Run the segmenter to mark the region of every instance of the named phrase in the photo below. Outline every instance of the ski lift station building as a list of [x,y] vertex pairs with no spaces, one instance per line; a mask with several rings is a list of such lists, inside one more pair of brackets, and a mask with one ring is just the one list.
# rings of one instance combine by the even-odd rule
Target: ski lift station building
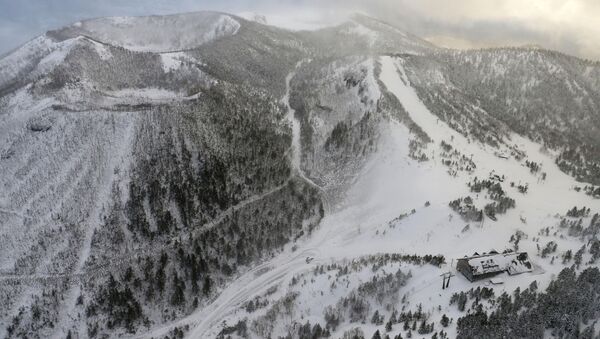
[[502,254],[495,251],[481,254],[475,253],[474,256],[461,258],[457,260],[456,269],[464,275],[471,282],[491,277],[501,273],[506,272],[510,275],[520,274],[526,272],[531,272],[533,268],[528,255],[526,252],[518,252],[506,251]]

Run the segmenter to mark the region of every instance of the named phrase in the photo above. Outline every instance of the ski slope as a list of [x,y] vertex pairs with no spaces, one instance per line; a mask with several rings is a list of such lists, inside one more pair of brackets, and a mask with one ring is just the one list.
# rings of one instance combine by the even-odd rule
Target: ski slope
[[[463,315],[447,303],[451,294],[489,283],[469,283],[453,268],[457,258],[476,253],[513,248],[509,240],[517,231],[526,234],[518,248],[530,254],[535,271],[505,279],[495,294],[526,287],[535,279],[542,289],[563,267],[560,256],[567,250],[577,251],[584,243],[557,227],[564,213],[574,206],[600,211],[600,201],[573,189],[580,184],[556,168],[553,152],[519,135],[501,133],[498,149],[457,132],[430,111],[417,94],[427,90],[428,80],[445,89],[470,91],[448,82],[445,71],[403,62],[407,55],[425,62],[445,52],[378,20],[359,15],[316,40],[311,32],[297,33],[260,26],[275,20],[251,14],[241,16],[261,24],[251,24],[239,17],[220,13],[205,12],[159,17],[125,17],[85,20],[37,38],[0,60],[0,87],[5,110],[0,115],[0,173],[0,229],[0,285],[8,286],[0,297],[9,302],[0,320],[0,338],[16,315],[52,286],[60,286],[61,300],[47,307],[54,319],[45,336],[61,338],[70,330],[84,337],[89,323],[104,324],[102,317],[85,317],[76,300],[81,295],[91,302],[98,292],[86,283],[122,273],[129,265],[141,272],[139,264],[144,257],[155,258],[163,250],[169,254],[187,238],[221,225],[232,214],[274,194],[300,178],[321,191],[325,216],[316,229],[287,245],[278,253],[248,267],[232,261],[235,273],[224,287],[220,279],[212,300],[200,298],[200,307],[165,305],[172,313],[156,307],[162,299],[138,298],[151,324],[136,322],[136,337],[168,336],[173,328],[189,325],[186,335],[192,338],[215,338],[228,325],[247,318],[249,326],[289,293],[299,293],[293,316],[279,318],[270,337],[284,336],[297,323],[323,323],[324,310],[373,277],[401,268],[413,274],[399,294],[409,294],[402,306],[412,310],[420,303],[434,321],[444,313],[455,319]],[[121,253],[95,241],[95,231],[103,231],[109,217],[129,200],[135,155],[138,137],[154,126],[144,115],[190,104],[202,97],[213,84],[255,87],[266,94],[279,96],[289,65],[280,61],[285,58],[302,61],[285,78],[286,90],[282,100],[292,134],[289,156],[291,175],[284,183],[246,198],[193,230],[183,227],[181,210],[172,202],[166,204],[178,227],[170,239],[156,246],[138,240],[123,228],[126,239]],[[333,287],[327,276],[313,277],[316,267],[384,253],[444,255],[448,262],[442,267],[395,263],[376,270],[367,267],[344,278],[348,285]],[[493,176],[507,177],[502,186],[517,205],[493,220],[486,217],[482,223],[465,221],[449,207],[449,202],[469,195],[479,210],[492,201],[487,192],[473,193],[468,186],[475,178],[487,179]],[[195,134],[219,146],[217,131],[203,125],[201,133],[179,134],[177,125],[188,121],[173,115],[172,140],[165,149],[180,160],[192,149],[190,169],[202,174],[202,148],[194,145]],[[397,98],[412,120],[433,140],[416,148],[429,158],[421,162],[411,158],[411,141],[418,137],[393,117],[380,115],[379,99],[387,91]],[[368,129],[349,132],[375,145],[358,156],[354,139],[334,157],[320,148],[340,121],[357,127],[365,116]],[[488,113],[468,103],[473,93],[462,93],[469,99],[448,102],[464,105],[455,123],[472,126]],[[521,82],[509,73],[514,65],[498,61],[512,56],[500,50],[491,60],[493,80]],[[523,98],[533,95],[542,75],[556,75],[560,67],[538,72],[523,71]],[[475,169],[455,172],[446,162],[446,144],[477,165]],[[290,85],[305,97],[310,119],[298,119],[290,103]],[[346,330],[360,325],[368,338],[380,325],[342,323],[332,337],[337,338]],[[570,73],[565,94],[571,99],[586,91]],[[317,133],[311,136],[317,147],[306,147],[300,135],[305,123],[313,124]],[[550,241],[558,242],[557,261],[539,256],[540,249]],[[249,314],[243,304],[256,297],[267,299],[269,306]],[[142,211],[154,230],[157,222],[147,196]],[[455,273],[449,289],[440,290],[440,273]],[[543,175],[529,171],[525,160],[541,163]],[[440,58],[440,67],[456,67],[457,60]],[[122,335],[107,326],[102,334]],[[520,184],[529,186],[526,195],[517,190]],[[153,73],[152,80],[138,81],[142,75]],[[417,93],[409,79],[420,81]],[[34,322],[21,319],[23,330]],[[168,138],[170,129],[155,131]],[[55,71],[65,72],[65,85]],[[510,154],[517,150],[525,155],[522,159]],[[303,70],[307,72],[301,80],[294,77]],[[310,58],[318,62],[299,67]],[[303,284],[289,284],[300,276]],[[549,227],[553,236],[540,232]],[[303,148],[314,152],[303,157]],[[449,337],[456,336],[452,324]],[[129,65],[144,67],[140,72]],[[518,114],[515,103],[510,112]],[[519,56],[509,62],[519,64]]]
[[[253,268],[228,285],[211,304],[176,322],[137,335],[143,337],[164,335],[177,326],[190,325],[189,338],[214,338],[220,331],[223,323],[234,324],[240,319],[257,317],[240,308],[245,302],[277,286],[277,292],[270,297],[273,301],[290,290],[289,283],[294,276],[311,272],[316,266],[372,254],[391,253],[444,254],[448,263],[440,269],[433,267],[413,268],[413,275],[405,289],[410,294],[409,305],[424,304],[424,311],[432,313],[432,319],[438,319],[444,313],[456,320],[461,315],[454,306],[449,306],[448,301],[452,293],[487,284],[486,280],[471,284],[453,269],[454,259],[477,252],[510,248],[509,238],[518,228],[531,236],[520,243],[521,250],[530,252],[535,265],[534,272],[511,277],[501,276],[506,282],[495,290],[498,296],[503,290],[510,292],[517,287],[526,288],[534,279],[543,287],[562,267],[536,257],[536,243],[530,239],[542,228],[556,223],[555,213],[563,213],[574,205],[600,209],[600,202],[571,189],[576,182],[558,170],[549,156],[541,153],[539,145],[515,135],[510,142],[527,153],[528,158],[542,163],[548,179],[539,182],[519,160],[501,158],[495,155],[496,149],[467,139],[453,130],[431,113],[420,100],[404,74],[401,60],[390,57],[381,57],[382,72],[380,78],[390,92],[397,97],[413,119],[433,140],[427,150],[435,155],[430,161],[419,163],[409,157],[408,143],[411,135],[406,127],[395,121],[387,121],[382,128],[380,146],[364,167],[344,200],[340,201],[336,210],[329,211],[311,236],[298,241],[293,249],[291,244],[279,255]],[[463,231],[466,223],[448,207],[448,202],[459,197],[473,195],[466,184],[474,177],[487,178],[492,171],[515,181],[529,183],[529,193],[524,195],[508,187],[508,194],[516,200],[516,208],[510,210],[496,222],[488,220],[482,225],[472,225],[468,231]],[[436,157],[441,139],[445,140],[464,153],[471,155],[478,168],[472,173],[460,173],[456,177],[448,175],[447,169]],[[333,296],[319,298],[318,306],[310,302],[295,306],[305,319],[322,319],[324,307],[337,301]],[[456,274],[447,290],[441,290],[440,274],[450,271]],[[558,245],[563,250],[569,248],[576,250],[582,244],[565,238]],[[294,144],[294,168],[299,169],[298,150],[300,146],[297,140]],[[482,194],[474,200],[481,206],[486,200]],[[407,217],[399,221],[392,220],[406,212]],[[452,338],[456,330],[450,327],[448,333]],[[376,327],[367,324],[366,329],[375,331]],[[349,327],[341,326],[337,335]],[[286,326],[285,322],[278,325],[282,331]],[[293,113],[289,117],[294,127]],[[300,130],[293,127],[295,135]],[[315,258],[308,263],[306,258]]]

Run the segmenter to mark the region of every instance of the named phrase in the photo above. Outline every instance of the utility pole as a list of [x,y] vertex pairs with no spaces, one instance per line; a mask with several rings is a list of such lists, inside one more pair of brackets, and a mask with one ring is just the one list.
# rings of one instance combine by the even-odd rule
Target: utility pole
[[453,276],[455,276],[450,272],[448,272],[448,276],[446,286],[447,289],[449,286],[450,278]]
[[444,290],[445,289],[449,287],[450,278],[455,275],[453,274],[450,271],[439,275],[443,277],[442,289]]

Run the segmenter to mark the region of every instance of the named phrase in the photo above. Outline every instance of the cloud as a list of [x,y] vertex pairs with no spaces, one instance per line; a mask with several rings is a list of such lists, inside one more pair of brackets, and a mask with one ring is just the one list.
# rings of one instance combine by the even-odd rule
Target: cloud
[[235,13],[251,11],[269,15],[272,23],[296,28],[317,27],[338,22],[353,12],[359,11],[380,18],[445,47],[472,48],[534,44],[587,58],[600,59],[600,25],[596,22],[600,15],[600,2],[596,0],[452,0],[260,0],[256,1],[248,0],[183,0],[179,1],[165,0],[22,0],[0,2],[0,54],[47,30],[69,24],[80,19],[103,16],[164,14],[200,10],[215,10]]
[[395,23],[418,35],[438,43],[442,42],[451,47],[489,47],[534,44],[583,57],[600,59],[600,25],[596,22],[600,14],[600,2],[593,0],[493,0],[486,1],[472,0],[445,1],[441,0],[382,0],[377,2],[378,6],[372,8],[373,13],[384,19]]

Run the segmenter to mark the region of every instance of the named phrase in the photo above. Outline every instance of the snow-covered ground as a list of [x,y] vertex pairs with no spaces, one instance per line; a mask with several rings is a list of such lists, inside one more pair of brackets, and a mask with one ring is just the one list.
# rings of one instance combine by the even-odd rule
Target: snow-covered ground
[[[401,60],[390,57],[381,57],[381,79],[389,91],[397,97],[413,119],[433,140],[425,152],[434,156],[428,161],[419,163],[409,157],[408,143],[411,135],[406,127],[394,121],[389,121],[383,129],[379,151],[371,157],[344,199],[337,204],[337,208],[326,215],[318,229],[309,237],[298,241],[293,248],[290,244],[283,253],[249,271],[227,286],[210,305],[175,323],[139,335],[144,336],[166,334],[173,326],[190,325],[189,338],[212,338],[218,334],[224,321],[231,325],[246,317],[257,317],[240,309],[243,304],[277,286],[277,292],[267,297],[274,301],[294,289],[289,286],[292,278],[312,271],[316,266],[377,253],[442,254],[448,263],[441,268],[431,266],[411,268],[412,277],[402,291],[409,295],[408,303],[414,307],[422,302],[425,312],[430,312],[433,319],[439,319],[443,313],[456,320],[462,314],[447,303],[452,293],[490,283],[486,281],[471,283],[454,270],[455,259],[478,252],[511,248],[510,236],[520,229],[530,237],[521,241],[520,249],[529,252],[535,267],[534,272],[509,277],[504,274],[500,276],[505,284],[494,287],[498,296],[503,290],[510,292],[519,285],[522,289],[536,279],[542,288],[563,266],[538,256],[537,243],[531,239],[544,227],[557,225],[556,213],[563,213],[574,206],[586,206],[596,211],[600,209],[600,202],[571,189],[577,182],[557,169],[551,157],[540,151],[540,145],[515,135],[510,142],[527,153],[527,158],[542,163],[547,180],[538,180],[522,162],[513,158],[505,159],[496,156],[497,150],[465,138],[442,122],[425,107],[404,75]],[[488,178],[491,172],[506,176],[508,182],[529,183],[529,192],[525,195],[505,184],[508,195],[516,200],[516,208],[510,210],[495,222],[486,218],[483,224],[471,224],[468,231],[463,230],[467,224],[447,206],[450,201],[470,194],[478,206],[487,201],[482,192],[478,195],[470,192],[467,183],[475,177]],[[456,176],[450,176],[438,156],[442,139],[473,159],[478,167],[471,173],[461,172]],[[304,299],[296,306],[305,319],[322,320],[324,306],[335,304],[340,296],[326,293],[316,304]],[[559,250],[577,250],[582,244],[575,240],[550,238],[559,243]],[[442,290],[440,274],[450,271],[455,274],[448,289]],[[354,285],[371,279],[370,275],[357,274],[351,278]],[[405,212],[407,217],[393,220]],[[450,328],[449,335],[454,336],[454,329]],[[314,258],[309,264],[306,258]],[[539,245],[546,244],[543,238]]]
[[174,99],[182,97],[182,95],[178,93],[169,90],[158,88],[141,88],[135,89],[131,88],[127,88],[122,90],[107,92],[106,94],[113,97],[120,98],[140,99],[144,99],[148,101],[160,101],[168,99]]
[[169,52],[192,49],[220,38],[236,34],[241,24],[229,15],[213,12],[197,12],[185,14],[162,16],[130,17],[115,17],[90,20],[76,23],[69,28],[83,35],[90,36],[105,43],[120,46],[134,51],[151,52]]
[[[292,141],[291,150],[292,154],[291,159],[292,168],[297,175],[314,187],[321,188],[310,179],[306,176],[302,168],[301,160],[302,156],[302,148],[300,138],[300,128],[301,130],[300,122],[295,115],[295,110],[290,105],[290,82],[295,74],[295,70],[286,76],[286,91],[282,100],[287,109],[287,113],[286,117],[292,129]],[[296,69],[305,61],[300,61],[295,67]]]
[[308,30],[316,30],[337,25],[345,21],[350,15],[350,13],[330,10],[321,10],[317,11],[308,9],[302,10],[295,9],[292,11],[283,9],[278,11],[248,12],[240,12],[236,15],[250,21],[254,21],[263,24],[267,24],[295,31]]
[[174,52],[170,53],[161,53],[160,55],[163,67],[164,72],[166,73],[178,70],[186,63],[201,64],[195,59],[189,56],[184,52]]
[[[34,98],[28,85],[9,97],[5,112],[0,116],[0,153],[3,157],[0,163],[0,170],[4,175],[0,176],[0,269],[9,280],[11,275],[24,277],[23,281],[76,275],[82,272],[90,253],[94,230],[104,222],[106,214],[114,202],[113,189],[129,175],[128,171],[135,132],[137,116],[126,112],[117,113],[104,111],[69,113],[55,111],[48,108],[58,102],[53,98]],[[76,283],[61,301],[64,312],[60,312],[61,319],[55,325],[57,337],[64,337],[63,329],[72,324],[74,315],[71,311],[80,293]],[[11,315],[18,314],[20,306],[29,304],[39,287],[36,283],[26,283],[19,298],[7,306],[6,312]],[[59,219],[82,228],[68,231],[60,228]],[[32,267],[19,265],[19,258],[26,258],[32,261]],[[37,241],[51,243],[53,246],[35,247]],[[72,253],[77,262],[70,262],[63,258]],[[70,266],[58,266],[64,261]]]
[[[289,102],[290,98],[290,81],[294,76],[296,72],[292,72],[286,76],[286,91],[284,96],[282,100],[287,109],[287,114],[286,118],[288,121],[292,129],[292,158],[291,163],[293,169],[299,172],[301,164],[301,154],[300,131],[300,123],[295,116],[295,110],[291,107]],[[302,61],[296,65],[296,70],[298,67]]]
[[[514,248],[509,238],[522,231],[519,249],[528,252],[534,265],[533,272],[514,276],[500,275],[504,283],[494,287],[497,295],[527,286],[535,279],[542,289],[564,266],[560,257],[567,250],[577,251],[583,243],[557,227],[563,214],[574,206],[600,211],[600,201],[574,189],[583,185],[557,168],[553,152],[514,133],[496,149],[460,134],[433,114],[419,98],[407,75],[412,73],[401,57],[377,57],[389,50],[418,54],[433,47],[388,25],[359,16],[342,26],[335,39],[357,39],[371,47],[372,54],[335,60],[322,69],[309,70],[317,77],[313,88],[318,89],[317,106],[323,107],[308,120],[319,134],[317,140],[325,141],[339,122],[360,122],[367,112],[378,112],[378,101],[385,89],[398,99],[411,118],[433,141],[420,150],[430,159],[420,162],[411,157],[410,142],[416,138],[402,123],[391,118],[380,123],[375,153],[340,171],[354,175],[354,169],[360,167],[356,176],[345,181],[328,166],[318,172],[307,154],[303,168],[301,125],[290,105],[290,83],[301,69],[302,61],[286,78],[286,92],[282,100],[292,132],[291,159],[292,174],[319,188],[323,194],[325,215],[318,227],[254,267],[241,267],[238,276],[192,314],[165,325],[138,329],[137,337],[161,336],[178,326],[189,325],[189,338],[214,338],[224,327],[248,318],[249,324],[265,315],[268,308],[292,293],[300,295],[294,305],[294,316],[278,321],[272,337],[284,336],[293,322],[323,323],[323,311],[374,277],[400,270],[413,275],[397,293],[408,298],[397,305],[414,311],[419,303],[435,322],[445,313],[455,320],[464,314],[448,303],[451,294],[491,283],[485,280],[471,283],[455,270],[456,259],[473,253]],[[0,282],[8,284],[19,279],[26,283],[16,291],[5,314],[9,320],[24,305],[30,305],[40,290],[34,280],[73,278],[56,308],[59,312],[50,334],[61,338],[79,320],[79,334],[87,333],[75,301],[82,292],[77,284],[79,277],[118,271],[119,264],[133,257],[129,252],[112,258],[113,267],[87,271],[95,250],[91,239],[104,222],[115,199],[125,202],[128,198],[134,145],[144,107],[203,98],[197,87],[226,80],[211,79],[211,55],[186,50],[209,48],[216,39],[247,37],[242,18],[220,13],[205,12],[161,17],[125,17],[88,20],[36,38],[0,60],[0,89],[8,84],[0,116],[0,224]],[[91,60],[102,64],[117,63],[123,56],[123,48],[139,52],[171,84],[184,78],[195,86],[163,87],[164,82],[144,83],[122,81],[123,85],[105,86],[83,72],[80,78],[51,93],[40,90],[49,80],[43,76],[62,66],[81,66],[74,60],[94,50]],[[467,222],[449,207],[449,201],[470,195],[477,210],[492,201],[486,192],[472,193],[468,184],[476,178],[487,179],[493,175],[506,178],[501,185],[517,204],[495,220],[485,217],[483,222]],[[375,268],[364,266],[333,282],[334,268],[319,276],[313,273],[319,265],[346,264],[353,260],[387,253],[444,255],[447,263],[441,266],[391,263]],[[331,15],[322,22],[302,22],[303,13],[280,15],[241,13],[243,18],[296,30],[313,29],[336,24],[337,16]],[[230,214],[287,187],[288,181],[270,190],[247,198],[215,217],[213,221],[193,231],[200,232],[219,225]],[[446,165],[442,142],[476,165],[473,169],[456,171]],[[364,327],[367,338],[382,325],[342,323],[332,337],[356,326]],[[270,304],[256,312],[246,312],[244,305],[258,296]],[[549,240],[558,243],[558,251],[543,259],[538,253]],[[449,288],[441,290],[441,273],[454,273]],[[507,77],[507,67],[493,63],[494,77]],[[440,85],[450,85],[441,71],[428,78]],[[144,204],[151,227],[157,228],[147,197]],[[541,164],[541,171],[535,174],[525,164],[526,159]],[[571,96],[582,90],[577,82],[568,82]],[[172,205],[170,212],[182,227],[180,210]],[[173,151],[182,157],[181,141],[176,139]],[[522,91],[540,83],[534,78],[523,85]],[[157,252],[169,244],[136,253]],[[463,109],[487,115],[476,106]],[[196,153],[191,166],[202,166]],[[529,188],[525,195],[516,188],[521,184]],[[299,58],[320,57],[298,52]],[[521,159],[514,156],[515,149],[526,155]],[[455,337],[454,323],[449,329],[449,337]],[[380,308],[386,319],[391,312]],[[363,78],[361,85],[348,85]],[[181,240],[179,233],[171,243]],[[342,190],[331,188],[338,183]]]
[[352,36],[362,36],[369,44],[369,46],[372,46],[378,38],[378,32],[375,31],[368,28],[361,24],[357,23],[353,23],[353,25],[346,30],[345,33]]

